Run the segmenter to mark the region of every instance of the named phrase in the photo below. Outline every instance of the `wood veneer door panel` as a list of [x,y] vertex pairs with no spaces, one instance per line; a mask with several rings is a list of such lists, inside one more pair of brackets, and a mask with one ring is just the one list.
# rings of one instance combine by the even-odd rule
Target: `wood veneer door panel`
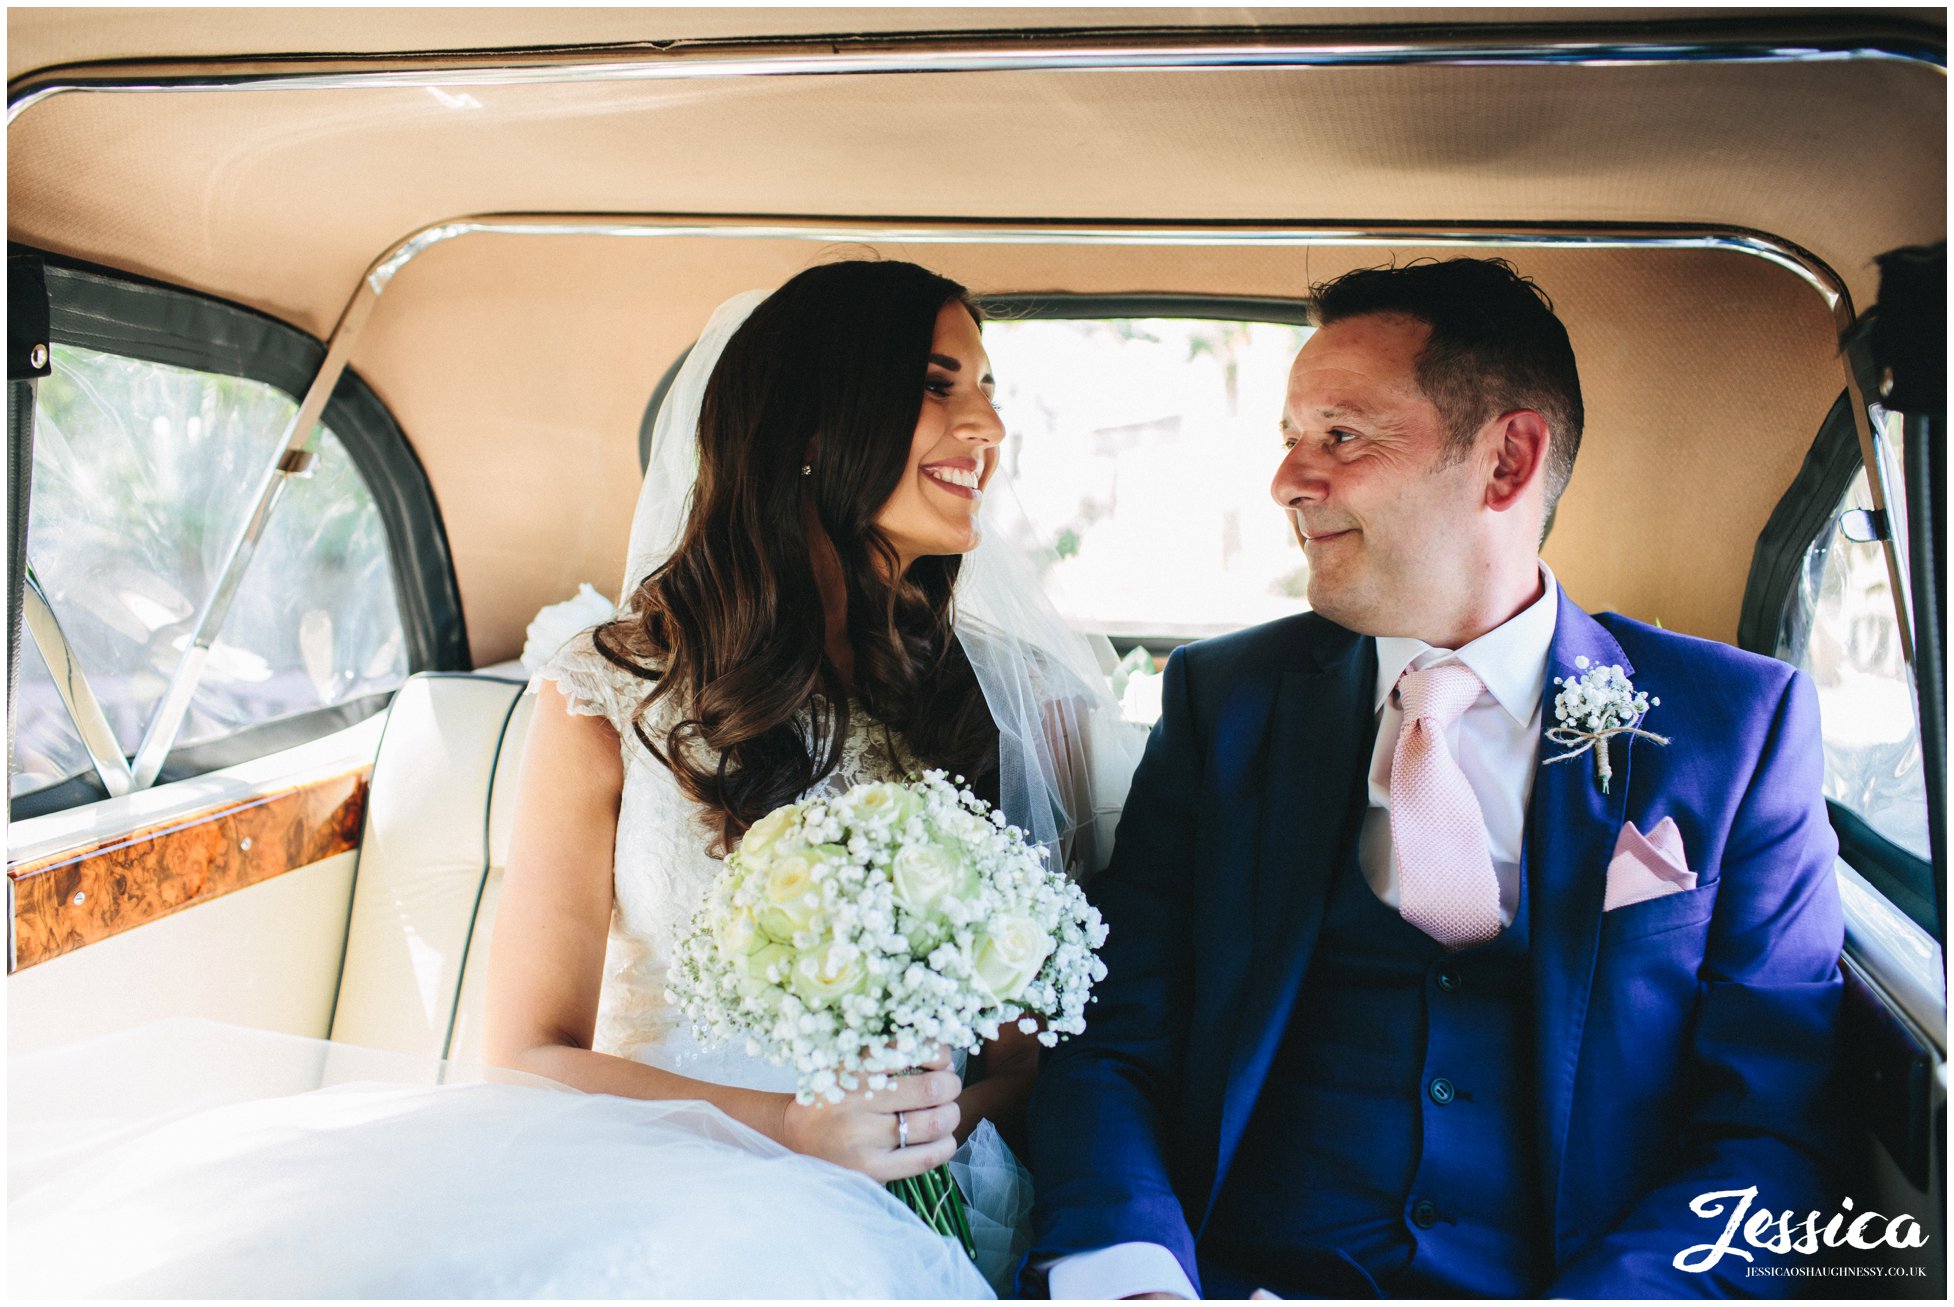
[[350,851],[198,905],[18,972],[6,978],[7,1045],[10,1056],[25,1055],[157,1022],[188,1018],[324,1040],[329,1033],[358,853]]
[[184,819],[9,868],[11,919],[9,972],[26,968],[187,908],[358,847],[365,812],[369,770],[363,770],[230,804]]

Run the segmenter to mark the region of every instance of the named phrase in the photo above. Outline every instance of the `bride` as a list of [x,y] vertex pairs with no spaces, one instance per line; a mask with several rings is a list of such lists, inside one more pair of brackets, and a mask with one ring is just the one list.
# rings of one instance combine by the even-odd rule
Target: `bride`
[[[1035,1040],[1008,1027],[965,1066],[942,1049],[893,1089],[810,1106],[795,1101],[792,1074],[742,1050],[701,1047],[663,992],[674,938],[745,828],[777,805],[935,766],[963,776],[1077,873],[1097,863],[1104,811],[1121,796],[1138,743],[1120,724],[1091,649],[1044,605],[1013,524],[987,506],[1002,437],[976,313],[962,286],[909,263],[849,261],[810,268],[770,295],[737,296],[713,316],[662,408],[632,537],[626,602],[616,619],[574,638],[541,671],[490,960],[487,1033],[497,1072],[433,1090],[372,1083],[411,1077],[365,1067],[355,1084],[106,1130],[52,1158],[25,1220],[14,1202],[14,1292],[205,1296],[981,1296],[1008,1289],[1030,1200],[1028,1178],[1010,1153],[1037,1065]],[[880,1187],[948,1162],[968,1198],[982,1273]],[[106,1255],[88,1231],[139,1228],[141,1255]]]

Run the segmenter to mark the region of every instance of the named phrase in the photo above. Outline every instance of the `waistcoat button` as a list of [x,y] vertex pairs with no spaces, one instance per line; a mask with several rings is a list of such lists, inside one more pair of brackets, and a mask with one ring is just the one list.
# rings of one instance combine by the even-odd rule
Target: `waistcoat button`
[[1436,1224],[1438,1217],[1436,1206],[1431,1200],[1418,1200],[1411,1209],[1411,1220],[1419,1229],[1430,1229]]
[[1456,970],[1448,967],[1437,972],[1436,980],[1440,989],[1448,993],[1458,991],[1462,986],[1462,978]]
[[1433,1079],[1429,1088],[1430,1097],[1436,1103],[1442,1105],[1449,1104],[1455,1098],[1455,1090],[1453,1084],[1448,1079],[1442,1077]]

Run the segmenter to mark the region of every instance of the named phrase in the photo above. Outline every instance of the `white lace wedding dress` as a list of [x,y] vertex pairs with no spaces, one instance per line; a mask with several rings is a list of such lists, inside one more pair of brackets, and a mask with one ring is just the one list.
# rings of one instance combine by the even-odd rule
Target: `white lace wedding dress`
[[[671,773],[643,747],[629,721],[649,684],[602,657],[587,630],[566,643],[537,676],[555,683],[573,712],[602,717],[619,732],[625,767],[614,858],[614,907],[593,1047],[700,1080],[791,1093],[795,1083],[791,1070],[746,1053],[741,1046],[702,1046],[664,991],[674,940],[691,918],[720,864],[705,851],[709,832]],[[1027,1246],[1031,1180],[989,1122],[980,1124],[949,1165],[969,1203],[969,1216],[981,1270],[998,1292],[1008,1294],[1017,1261]],[[860,783],[904,778],[909,768],[901,743],[857,706],[838,766],[801,797],[837,795]],[[646,723],[657,739],[659,718]]]
[[[1029,1178],[986,1122],[950,1164],[969,1200],[982,1271],[867,1177],[787,1150],[703,1103],[646,1101],[577,1092],[538,1078],[412,1059],[316,1041],[184,1020],[17,1061],[11,1081],[8,1288],[12,1297],[746,1297],[974,1298],[1008,1287],[1030,1201]],[[790,1090],[792,1075],[741,1050],[702,1048],[663,993],[673,939],[716,869],[692,804],[636,739],[627,719],[646,686],[596,653],[587,632],[569,643],[543,671],[578,713],[602,716],[619,728],[626,764],[615,856],[615,901],[595,1047],[707,1081]],[[900,774],[882,730],[858,717],[839,768],[816,787],[823,793]]]

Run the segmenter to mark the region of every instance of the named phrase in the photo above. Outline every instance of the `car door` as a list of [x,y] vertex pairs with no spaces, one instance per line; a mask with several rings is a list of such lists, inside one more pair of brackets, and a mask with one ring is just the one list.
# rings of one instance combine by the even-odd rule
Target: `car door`
[[356,376],[342,381],[316,426],[295,440],[300,401],[325,351],[304,333],[232,304],[16,248],[9,255],[10,736],[8,997],[12,1048],[25,1050],[165,1016],[195,1015],[323,1036],[330,1018],[374,744],[392,691],[411,670],[457,665],[466,655],[454,585],[424,476],[382,404]]

